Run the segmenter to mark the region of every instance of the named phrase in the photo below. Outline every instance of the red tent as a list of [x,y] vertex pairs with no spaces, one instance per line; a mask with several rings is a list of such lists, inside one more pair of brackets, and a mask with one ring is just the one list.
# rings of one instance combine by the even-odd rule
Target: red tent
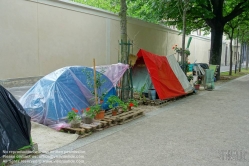
[[166,99],[175,97],[187,94],[187,93],[192,92],[192,88],[186,77],[175,58],[174,55],[168,56],[160,56],[141,49],[140,49],[138,53],[137,54],[138,58],[135,65],[136,67],[136,65],[144,63],[146,66],[152,82],[157,93],[160,99]]

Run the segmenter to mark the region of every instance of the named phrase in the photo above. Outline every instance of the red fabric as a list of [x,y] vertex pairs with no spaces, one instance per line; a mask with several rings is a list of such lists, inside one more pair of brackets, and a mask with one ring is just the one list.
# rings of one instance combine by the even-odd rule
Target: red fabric
[[183,88],[178,79],[171,68],[167,59],[165,56],[160,56],[143,50],[141,48],[137,54],[138,58],[143,58],[145,64],[147,68],[151,78],[152,82],[157,93],[160,99],[168,99],[174,97],[180,96],[186,94]]

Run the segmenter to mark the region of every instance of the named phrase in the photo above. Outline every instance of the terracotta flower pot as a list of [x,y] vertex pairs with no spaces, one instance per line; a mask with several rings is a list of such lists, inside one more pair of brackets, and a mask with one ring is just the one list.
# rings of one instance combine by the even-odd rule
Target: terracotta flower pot
[[201,85],[197,84],[193,86],[196,88],[194,89],[199,90],[200,86]]
[[105,111],[100,111],[100,112],[96,114],[95,119],[97,120],[104,119]]
[[116,109],[112,110],[112,116],[116,116],[118,111],[119,110]]
[[128,111],[131,111],[132,107],[130,106],[128,106]]

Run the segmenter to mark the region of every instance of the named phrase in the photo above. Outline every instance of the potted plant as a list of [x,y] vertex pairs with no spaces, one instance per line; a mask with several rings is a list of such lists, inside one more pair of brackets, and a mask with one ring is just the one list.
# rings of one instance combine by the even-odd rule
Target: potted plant
[[78,110],[74,108],[72,108],[72,109],[69,113],[68,111],[67,118],[72,128],[79,128],[80,127],[81,119],[81,118],[78,114]]
[[189,81],[193,80],[193,75],[191,74],[187,76],[188,81],[191,82]]
[[139,99],[143,104],[147,104],[147,102],[144,92],[147,86],[146,82],[140,89],[136,89],[135,92],[138,93],[139,97]]
[[107,103],[110,109],[111,107],[112,111],[112,116],[116,116],[118,111],[118,108],[122,108],[124,112],[125,111],[127,110],[127,105],[117,96],[111,95],[113,96],[108,97]]
[[198,90],[199,90],[201,82],[202,82],[200,78],[198,78],[198,79],[194,84],[195,89]]
[[87,108],[86,109],[86,116],[93,119],[93,118],[98,119],[104,119],[104,113],[106,112],[101,109],[101,105],[99,104],[95,104],[97,105],[93,105]]
[[[86,115],[88,111],[90,108],[89,107],[85,109],[87,110],[82,109],[82,119],[83,123],[88,124],[94,123],[93,122],[93,118],[89,116]],[[85,113],[86,111],[85,115],[83,114],[85,110]]]
[[131,108],[135,106],[136,108],[138,105],[138,101],[134,99],[129,99],[127,103],[128,110],[129,110],[133,109]]

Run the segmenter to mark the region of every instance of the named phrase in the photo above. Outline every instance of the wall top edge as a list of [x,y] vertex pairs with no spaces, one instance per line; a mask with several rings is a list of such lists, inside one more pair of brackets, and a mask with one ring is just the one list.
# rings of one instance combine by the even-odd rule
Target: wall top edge
[[[147,26],[145,27],[155,28],[159,30],[165,31],[166,32],[170,32],[175,34],[179,34],[180,32],[179,30],[175,30],[168,27],[162,24],[156,24],[144,21],[136,18],[130,17],[128,17],[128,19],[129,23],[133,24]],[[209,37],[196,35],[190,34],[191,35],[187,35],[185,36],[190,36],[194,38],[197,38],[203,40],[209,41],[212,39]],[[224,40],[223,43],[225,43]]]
[[41,4],[57,7],[69,10],[71,10],[79,12],[93,15],[101,17],[106,17],[115,20],[120,20],[117,14],[101,9],[97,8],[82,4],[78,3],[68,0],[27,0],[25,1],[29,1]]
[[[118,21],[120,21],[120,19],[118,15],[114,13],[101,9],[78,3],[74,2],[70,0],[27,0],[25,1],[29,1],[41,4],[49,5],[51,6],[63,8],[69,10],[73,10],[75,11],[93,15],[101,17],[103,17]],[[128,17],[128,23],[132,24],[141,25],[150,28],[154,28],[158,30],[159,30],[176,34],[179,34],[180,31],[172,29],[164,25],[160,24],[155,24],[141,20],[136,18]],[[209,37],[194,35],[186,35],[191,37],[200,39],[205,40],[210,40],[210,38]]]

